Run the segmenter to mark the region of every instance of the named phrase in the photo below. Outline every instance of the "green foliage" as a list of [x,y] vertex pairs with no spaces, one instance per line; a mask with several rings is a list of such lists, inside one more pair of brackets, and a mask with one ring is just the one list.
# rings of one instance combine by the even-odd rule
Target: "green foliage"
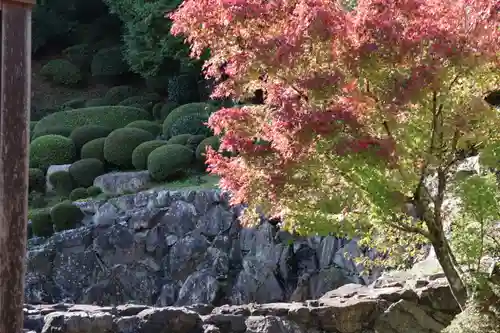
[[203,135],[206,137],[213,135],[213,134],[206,124],[208,121],[208,116],[206,115],[191,114],[180,117],[174,121],[170,129],[170,134],[173,136],[184,134],[199,135]]
[[211,147],[213,149],[217,151],[218,150],[220,145],[220,141],[219,137],[215,136],[213,136],[207,138],[200,142],[196,149],[195,154],[197,160],[204,163],[206,158],[205,154],[207,147]]
[[[172,111],[178,107],[179,107],[179,104],[174,102],[166,102],[168,103],[161,104],[161,107],[153,108],[153,117],[157,120],[164,121]],[[156,107],[158,104],[154,106]]]
[[28,207],[31,209],[36,209],[43,208],[47,207],[47,200],[45,196],[45,193],[33,191],[28,193]]
[[119,105],[128,106],[132,106],[139,107],[145,110],[149,111],[153,108],[154,104],[161,100],[161,96],[155,93],[148,93],[148,94],[141,96],[133,96],[126,99],[120,102]]
[[31,228],[34,235],[40,237],[50,237],[54,232],[52,220],[50,212],[50,208],[43,209],[38,209],[30,211],[28,215],[29,220],[31,220]]
[[86,158],[75,162],[70,166],[69,171],[70,174],[77,186],[86,187],[92,186],[95,178],[105,173],[104,163],[100,160],[95,158]]
[[35,191],[36,192],[43,193],[45,192],[46,180],[43,170],[36,168],[29,168],[29,192]]
[[139,120],[131,123],[126,126],[128,128],[139,128],[145,130],[149,132],[155,137],[157,137],[161,131],[161,127],[158,123],[151,121],[143,120]]
[[[196,151],[197,148],[200,143],[207,138],[205,135],[193,135],[189,137],[185,144],[187,146],[193,150],[194,151]],[[172,139],[171,137],[170,141]]]
[[103,138],[109,135],[113,131],[107,127],[96,125],[87,125],[76,128],[71,132],[70,137],[73,141],[78,151],[82,150],[81,149],[86,143],[99,138]]
[[86,107],[94,107],[107,106],[112,105],[104,98],[94,98],[86,101],[85,106]]
[[30,167],[39,168],[43,170],[47,170],[49,166],[54,165],[72,163],[76,158],[76,149],[72,140],[59,135],[46,135],[31,141],[29,155]]
[[62,110],[67,110],[80,108],[84,107],[86,103],[86,99],[84,98],[76,98],[63,103],[63,105],[61,107]]
[[82,81],[82,76],[78,67],[73,64],[67,60],[63,59],[55,59],[50,61],[42,67],[39,74],[48,80],[56,84],[68,86],[74,86]]
[[83,145],[81,149],[80,155],[81,159],[87,159],[94,158],[99,160],[103,162],[103,163],[106,162],[104,155],[104,146],[106,138],[102,136],[102,138],[95,139],[88,142]]
[[86,125],[98,125],[113,129],[121,128],[136,120],[151,120],[151,116],[143,110],[131,107],[117,106],[102,106],[100,107],[85,108],[63,111],[46,116],[38,122],[34,129],[35,134],[51,127],[58,126],[63,126],[73,129]]
[[163,127],[162,131],[165,138],[168,138],[172,136],[171,131],[172,126],[179,118],[190,115],[210,116],[214,112],[216,111],[216,108],[206,103],[190,103],[178,107],[170,112],[163,123]]
[[167,141],[157,140],[150,141],[144,142],[137,146],[134,150],[132,154],[132,163],[136,170],[147,170],[147,163],[148,157],[151,152],[157,148],[167,144]]
[[55,126],[47,128],[46,128],[42,131],[37,132],[32,135],[31,138],[34,139],[44,136],[49,135],[57,135],[65,137],[69,137],[72,131],[72,129],[68,127],[60,126]]
[[185,146],[176,144],[168,144],[157,148],[149,154],[147,162],[148,170],[152,178],[157,181],[165,181],[178,174],[181,172],[186,171],[190,166],[193,160],[193,151]]
[[116,86],[109,89],[106,94],[104,98],[109,104],[110,105],[116,105],[128,98],[136,95],[138,91],[137,90],[136,88],[130,86],[124,85],[119,85],[121,86]]
[[30,115],[30,120],[33,121],[38,121],[46,116],[60,111],[60,109],[56,108],[39,108],[34,105],[31,106]]
[[87,191],[87,196],[90,197],[95,197],[101,194],[102,192],[101,188],[96,186],[91,186],[86,189]]
[[144,142],[154,140],[155,138],[150,132],[137,128],[122,128],[114,131],[106,138],[104,146],[104,157],[108,162],[121,167],[125,169],[129,169],[133,168],[132,159],[132,154],[135,148]]
[[37,5],[32,9],[32,52],[34,53],[51,43],[63,43],[67,41],[71,30],[74,27],[75,23],[70,21],[69,19],[49,6]]
[[84,187],[81,187],[73,189],[69,195],[70,202],[71,201],[75,201],[89,197],[88,196],[88,194],[87,189],[83,188]]
[[60,231],[72,229],[76,227],[83,219],[84,215],[80,208],[75,205],[70,201],[64,201],[53,206],[50,212],[55,231]]
[[67,197],[71,192],[74,188],[74,183],[72,178],[69,172],[65,171],[57,171],[50,174],[49,177],[49,182],[53,187],[57,194],[63,197]]
[[170,102],[174,102],[180,105],[189,103],[198,102],[200,101],[200,95],[198,89],[198,77],[190,73],[186,73],[175,76],[169,77],[168,82],[168,99]]
[[187,145],[188,140],[193,136],[190,134],[181,134],[179,135],[171,137],[167,142],[169,144],[174,144]]
[[97,77],[114,77],[122,75],[128,73],[129,69],[127,65],[123,59],[121,47],[117,46],[99,50],[94,56],[91,63],[91,72],[92,76]]
[[91,60],[93,52],[91,48],[88,44],[79,44],[68,47],[62,51],[62,52],[65,57],[70,63],[74,65],[79,69],[83,71],[87,71],[90,65]]

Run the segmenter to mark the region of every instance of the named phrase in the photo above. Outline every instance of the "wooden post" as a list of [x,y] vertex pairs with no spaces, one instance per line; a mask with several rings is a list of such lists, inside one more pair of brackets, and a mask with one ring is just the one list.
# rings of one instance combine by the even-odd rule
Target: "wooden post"
[[1,8],[1,30],[2,42],[1,46],[0,107],[0,333],[21,333],[23,329],[24,282],[27,230],[28,158],[29,130],[28,129],[31,93],[31,10],[37,0],[0,0]]

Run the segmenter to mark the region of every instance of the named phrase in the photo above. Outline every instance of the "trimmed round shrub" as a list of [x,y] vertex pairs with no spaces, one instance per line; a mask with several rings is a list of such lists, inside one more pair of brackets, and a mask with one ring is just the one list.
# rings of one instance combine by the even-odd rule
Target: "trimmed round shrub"
[[108,162],[123,168],[128,169],[133,168],[132,157],[133,150],[143,142],[155,140],[155,137],[150,132],[137,128],[122,128],[114,131],[106,138],[104,146],[104,157]]
[[168,92],[168,97],[169,101],[175,102],[179,104],[191,103],[192,102],[197,102],[200,100],[200,96],[198,88],[198,78],[194,75],[186,73],[187,74],[182,74],[168,78],[168,84],[167,88]]
[[131,123],[126,126],[126,128],[137,128],[145,130],[149,132],[156,137],[158,136],[161,130],[161,126],[158,124],[152,121],[143,120],[139,120]]
[[206,150],[208,146],[212,147],[214,150],[218,150],[220,145],[220,141],[219,137],[215,136],[213,136],[207,138],[200,142],[200,143],[196,149],[195,155],[197,160],[204,163],[206,158],[205,156]]
[[171,111],[163,123],[163,135],[167,138],[173,136],[170,131],[172,126],[179,118],[190,115],[196,115],[207,116],[207,118],[214,112],[217,110],[215,107],[207,103],[192,103],[188,104],[182,105]]
[[83,219],[84,215],[80,208],[68,200],[57,204],[50,209],[50,214],[55,230],[58,231],[68,230],[76,227]]
[[96,186],[91,186],[86,189],[88,198],[89,197],[95,197],[101,194],[102,192],[101,188]]
[[35,191],[36,192],[44,193],[45,191],[46,180],[45,177],[43,170],[36,168],[29,168],[29,192]]
[[161,108],[153,109],[153,116],[154,118],[163,122],[172,111],[178,107],[179,107],[179,104],[175,102],[169,102],[161,104]]
[[69,137],[71,133],[72,129],[67,127],[57,126],[53,127],[47,128],[43,131],[37,132],[38,133],[33,133],[32,138],[33,139],[47,135],[59,135],[65,137]]
[[194,151],[196,151],[196,149],[201,142],[206,138],[208,138],[204,135],[193,135],[188,138],[186,143],[185,145],[192,149]]
[[157,148],[149,154],[147,164],[149,173],[154,180],[159,181],[165,181],[177,174],[189,168],[193,160],[193,151],[185,146],[176,144],[168,144]]
[[136,170],[147,170],[147,160],[150,153],[157,148],[167,144],[167,141],[157,140],[150,141],[144,142],[137,146],[134,150],[132,154],[132,163]]
[[110,105],[105,98],[96,98],[86,101],[85,106],[86,107],[95,107],[106,106]]
[[81,159],[87,159],[94,158],[99,160],[105,163],[104,152],[105,137],[101,138],[100,138],[92,140],[83,145],[81,149],[80,154]]
[[110,105],[115,105],[130,97],[135,96],[137,92],[137,89],[133,87],[125,85],[120,85],[122,86],[116,86],[109,89],[106,94],[104,98],[109,104]]
[[107,77],[118,76],[129,72],[129,67],[123,59],[121,47],[117,46],[99,50],[94,56],[91,63],[91,72],[92,76],[97,77]]
[[72,190],[69,196],[69,198],[71,201],[75,201],[86,198],[88,197],[88,193],[86,189],[82,187],[78,187],[80,188],[74,188],[76,189]]
[[143,105],[145,105],[149,103],[153,103],[153,105],[158,102],[162,100],[161,96],[155,93],[147,93],[149,94],[142,95],[132,96],[125,99],[120,102],[119,105],[128,106],[136,104]]
[[205,124],[208,120],[208,116],[204,115],[191,114],[178,118],[172,125],[170,129],[170,134],[173,136],[184,134],[199,135],[203,135],[207,137],[212,135],[211,129]]
[[68,110],[80,108],[84,107],[86,103],[86,99],[84,98],[77,98],[70,100],[62,104],[61,108],[63,109],[61,110]]
[[86,187],[92,186],[95,178],[105,173],[105,168],[103,163],[101,160],[94,158],[87,158],[75,162],[70,166],[69,171],[72,178],[77,186]]
[[62,53],[68,61],[75,65],[80,69],[88,70],[92,57],[92,51],[88,44],[78,44],[69,47],[63,50]]
[[73,180],[69,172],[65,171],[58,171],[49,175],[49,181],[52,186],[57,194],[64,197],[69,195],[74,188]]
[[63,111],[48,115],[38,122],[34,129],[34,133],[42,132],[48,128],[58,126],[74,129],[86,125],[100,125],[114,130],[115,129],[124,127],[128,124],[136,120],[152,120],[150,115],[146,111],[137,108],[120,106],[103,106],[99,107],[95,107],[78,109]]
[[193,136],[190,134],[182,134],[180,135],[174,136],[170,138],[167,142],[169,144],[174,144],[187,145],[188,140]]
[[65,59],[55,59],[50,61],[42,67],[39,74],[48,80],[56,84],[70,86],[76,85],[82,81],[82,76],[79,68],[67,60]]
[[50,208],[46,208],[40,209],[31,210],[28,215],[28,218],[31,222],[31,229],[34,236],[43,237],[50,237],[54,232],[54,230],[50,212]]
[[46,135],[35,139],[31,142],[29,154],[30,167],[46,170],[52,165],[69,164],[73,162],[76,158],[76,147],[71,139],[58,135]]
[[109,135],[113,130],[103,126],[95,125],[87,125],[85,126],[79,127],[75,129],[71,132],[70,137],[73,141],[77,149],[77,150],[81,150],[82,146],[95,139],[103,138]]

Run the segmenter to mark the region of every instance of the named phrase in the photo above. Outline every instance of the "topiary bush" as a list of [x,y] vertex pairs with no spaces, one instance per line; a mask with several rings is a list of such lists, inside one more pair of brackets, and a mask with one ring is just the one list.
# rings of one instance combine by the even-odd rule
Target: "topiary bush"
[[161,131],[161,126],[158,124],[152,121],[143,120],[139,120],[131,123],[126,126],[126,128],[137,128],[145,130],[149,132],[155,137],[157,137]]
[[138,107],[143,109],[149,112],[151,112],[153,107],[155,103],[159,102],[161,100],[161,96],[158,95],[154,93],[150,93],[143,96],[136,96],[130,97],[120,102],[119,105],[125,106],[129,106]]
[[63,111],[48,115],[39,121],[34,128],[34,133],[42,132],[48,128],[58,126],[70,128],[73,130],[78,127],[89,125],[98,125],[110,128],[112,130],[123,127],[136,120],[152,120],[151,116],[144,110],[136,108],[121,106],[102,106],[100,107],[95,107],[78,109]]
[[112,129],[103,126],[95,125],[85,125],[75,129],[71,132],[70,137],[73,141],[78,151],[80,151],[83,146],[87,143],[95,139],[102,138],[108,136],[112,131]]
[[74,183],[72,178],[69,172],[65,171],[58,171],[49,175],[49,181],[52,186],[57,194],[64,197],[68,196],[74,188]]
[[150,141],[144,142],[137,146],[134,150],[132,154],[132,163],[136,170],[147,170],[147,160],[150,153],[157,148],[167,144],[167,141],[157,140]]
[[[191,135],[187,140],[185,144],[188,147],[194,151],[196,151],[196,150],[198,146],[203,140],[207,138],[207,136],[203,135]],[[173,138],[175,138],[174,136]]]
[[99,50],[94,56],[91,63],[91,72],[92,76],[97,77],[108,77],[119,76],[129,72],[129,68],[123,59],[121,47],[117,46]]
[[106,138],[104,146],[104,156],[107,161],[124,169],[128,169],[133,168],[132,157],[133,150],[143,142],[155,140],[155,137],[150,132],[137,128],[122,128],[114,131]]
[[94,158],[87,158],[75,162],[71,165],[69,169],[69,173],[77,186],[86,187],[92,186],[95,178],[105,173],[105,169],[104,164],[101,160]]
[[72,229],[76,227],[83,219],[84,215],[80,208],[75,205],[70,201],[66,201],[59,203],[52,207],[50,214],[55,231],[60,231]]
[[169,138],[173,136],[170,131],[172,126],[179,118],[190,115],[200,115],[209,117],[211,114],[217,110],[215,107],[207,103],[191,103],[189,104],[182,105],[175,109],[171,111],[164,121],[162,131],[165,138]]
[[71,139],[58,135],[46,135],[33,140],[30,145],[29,158],[30,167],[35,168],[39,168],[46,171],[51,165],[66,164],[72,163],[76,158],[76,147]]
[[101,188],[96,186],[91,186],[86,189],[88,198],[89,197],[95,197],[101,194],[102,192]]
[[[36,132],[38,133],[33,133],[32,138],[33,139],[47,135],[59,135],[65,137],[69,137],[72,131],[72,129],[67,127],[59,126],[55,126],[53,127],[47,128],[42,131]],[[36,126],[36,125],[37,124],[33,125]]]
[[185,74],[181,74],[176,76],[169,77],[167,91],[168,89],[168,100],[179,104],[183,104],[196,102],[200,102],[200,95],[198,89],[198,80],[197,76],[189,73]]
[[161,108],[153,109],[153,116],[154,118],[163,122],[172,111],[178,107],[179,107],[179,104],[175,102],[168,102],[163,104],[161,104]]
[[173,136],[184,134],[199,135],[203,135],[207,137],[213,135],[212,130],[205,124],[208,120],[208,116],[206,115],[192,114],[180,117],[175,120],[170,128],[170,134]]
[[69,47],[63,50],[62,53],[68,61],[74,65],[81,70],[86,71],[89,69],[90,64],[92,57],[92,50],[88,44],[78,44]]
[[86,189],[82,187],[77,188],[73,189],[69,195],[69,199],[72,201],[75,201],[86,198],[88,197],[88,193]]
[[45,177],[43,170],[36,168],[29,168],[29,192],[36,191],[34,192],[44,193],[45,191],[46,180]]
[[43,237],[50,237],[54,232],[52,220],[50,212],[50,208],[46,208],[42,209],[38,209],[32,210],[28,213],[28,218],[31,222],[31,229],[34,236]]
[[195,155],[197,160],[204,163],[206,159],[205,152],[206,154],[206,148],[209,146],[213,148],[214,150],[218,150],[220,145],[220,141],[219,137],[215,136],[213,136],[207,138],[200,142],[200,143],[196,149]]
[[170,138],[167,142],[169,144],[174,144],[187,145],[188,140],[193,136],[190,134],[182,134],[180,135],[174,136]]
[[105,98],[96,98],[86,101],[85,106],[86,107],[91,107],[108,106],[112,104],[109,104]]
[[185,146],[176,144],[168,144],[157,148],[149,154],[147,164],[149,173],[154,180],[159,181],[165,181],[185,170],[189,168],[193,160],[193,151]]
[[64,110],[69,110],[73,109],[82,108],[84,107],[86,103],[86,99],[84,98],[77,98],[70,100],[62,104],[61,109]]
[[55,59],[50,61],[42,67],[39,73],[42,76],[53,83],[60,85],[70,86],[74,86],[82,81],[82,76],[79,68],[67,60],[65,59]]
[[106,162],[105,158],[104,157],[104,151],[105,137],[101,138],[100,138],[92,140],[83,145],[81,149],[80,154],[81,159],[85,159],[94,158],[99,160],[104,163]]
[[109,89],[106,94],[104,98],[109,104],[110,105],[116,105],[130,97],[135,96],[137,92],[137,89],[133,87],[125,85],[120,85],[122,86],[116,86]]

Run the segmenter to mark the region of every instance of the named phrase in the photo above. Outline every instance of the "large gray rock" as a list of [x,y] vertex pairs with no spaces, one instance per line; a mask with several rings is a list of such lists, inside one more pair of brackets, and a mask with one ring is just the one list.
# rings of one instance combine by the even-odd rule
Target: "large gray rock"
[[100,187],[104,194],[109,194],[114,195],[119,194],[134,193],[144,189],[151,183],[151,179],[147,171],[138,171],[136,172],[117,172],[109,173],[102,175],[98,177],[94,180],[94,186]]
[[[350,284],[329,292],[318,300],[298,303],[279,303],[236,305],[226,305],[215,308],[207,305],[200,304],[184,307],[151,307],[133,304],[122,305],[114,307],[103,307],[88,305],[75,305],[62,303],[51,305],[24,305],[24,330],[39,333],[439,333],[459,311],[458,306],[449,308],[447,304],[453,298],[445,280],[441,278],[436,280],[420,280],[420,284],[412,280],[378,280],[376,285],[401,284],[398,286],[377,288],[375,284],[370,287],[357,284]],[[408,285],[421,285],[412,290]]]

